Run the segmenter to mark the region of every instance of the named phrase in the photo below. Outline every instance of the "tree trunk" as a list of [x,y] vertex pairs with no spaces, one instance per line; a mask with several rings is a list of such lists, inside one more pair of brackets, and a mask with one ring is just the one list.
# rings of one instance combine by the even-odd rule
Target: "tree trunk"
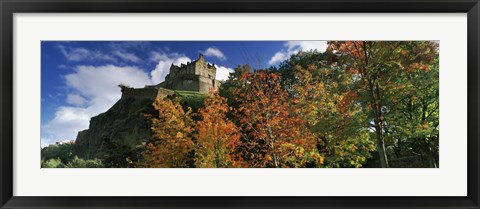
[[381,132],[381,126],[380,128],[377,124],[376,126],[377,143],[377,150],[379,155],[380,163],[382,168],[387,168],[389,167],[386,153],[384,141]]
[[[378,155],[379,153],[380,164],[382,168],[388,168],[388,162],[386,153],[385,148],[385,146],[382,134],[382,122],[381,105],[378,104],[379,97],[379,93],[378,84],[375,90],[375,88],[373,84],[373,81],[369,79],[368,81],[371,100],[371,106],[374,117],[375,130],[377,139],[376,141],[377,149]],[[375,95],[374,90],[376,93],[377,97],[375,97]]]
[[435,158],[434,155],[433,151],[431,150],[431,146],[428,139],[426,138],[424,138],[420,140],[423,140],[424,142],[425,150],[427,157],[426,155],[429,165],[429,167],[433,168],[437,168],[438,166]]
[[[363,47],[364,59],[365,64],[363,67],[363,71],[362,76],[368,83],[368,90],[370,94],[370,99],[371,107],[374,118],[375,130],[377,139],[376,142],[378,154],[379,154],[380,164],[382,168],[388,168],[388,161],[385,149],[385,145],[382,134],[382,106],[381,101],[380,90],[378,82],[378,78],[376,74],[370,71],[366,71],[369,66],[369,54],[367,48],[367,41],[362,42]],[[359,54],[361,53],[359,49],[355,44],[354,46]]]

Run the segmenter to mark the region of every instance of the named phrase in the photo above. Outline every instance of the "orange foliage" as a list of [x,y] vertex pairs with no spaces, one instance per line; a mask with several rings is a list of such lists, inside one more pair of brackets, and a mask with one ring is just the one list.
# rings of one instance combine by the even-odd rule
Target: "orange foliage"
[[209,98],[206,99],[204,103],[204,107],[199,110],[199,114],[203,120],[196,122],[196,129],[198,132],[195,150],[195,163],[196,167],[212,168],[231,167],[240,167],[243,165],[240,157],[234,154],[236,148],[240,142],[240,134],[235,124],[226,117],[227,112],[231,109],[226,105],[226,99],[218,95],[218,92],[214,92],[212,91]]
[[356,100],[358,96],[356,92],[355,91],[349,90],[342,95],[341,98],[337,104],[337,107],[340,113],[345,114],[347,114],[347,112],[351,107],[352,105]]
[[243,91],[237,90],[236,92],[238,101],[240,105],[235,115],[243,134],[243,143],[241,149],[241,154],[245,161],[251,167],[303,167],[307,161],[303,157],[303,153],[310,153],[315,147],[316,140],[313,136],[307,129],[305,123],[296,113],[298,112],[291,103],[287,100],[288,96],[286,91],[281,88],[279,73],[263,71],[245,74],[239,79],[244,82]]
[[185,112],[180,104],[167,99],[157,98],[153,104],[154,108],[158,111],[158,118],[147,115],[147,117],[151,119],[152,125],[152,138],[154,142],[148,144],[147,149],[144,153],[145,163],[145,167],[166,167],[170,168],[183,167],[187,167],[187,154],[192,151],[193,145],[192,139],[191,137],[193,121],[190,116],[191,110]]

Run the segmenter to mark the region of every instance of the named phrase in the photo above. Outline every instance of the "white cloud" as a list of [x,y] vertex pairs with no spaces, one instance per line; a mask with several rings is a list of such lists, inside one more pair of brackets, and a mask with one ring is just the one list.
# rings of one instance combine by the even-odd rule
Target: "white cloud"
[[92,66],[76,66],[76,72],[65,76],[67,86],[79,92],[83,96],[90,98],[104,98],[112,102],[114,102],[120,98],[121,94],[118,87],[119,84],[123,84],[135,87],[142,87],[151,84],[148,74],[142,70],[132,66],[119,67],[111,65],[107,65],[98,67]]
[[41,137],[41,145],[42,149],[44,147],[46,147],[50,144],[52,144],[56,142],[58,140],[53,140],[55,139]]
[[77,106],[82,106],[86,102],[85,98],[84,98],[81,96],[77,94],[68,94],[67,97],[66,102],[69,104]]
[[188,62],[192,62],[190,58],[182,54],[174,53],[169,53],[169,54],[162,52],[152,52],[150,58],[151,62],[152,61],[158,62],[155,69],[149,74],[151,74],[151,78],[154,84],[157,84],[164,81],[165,80],[165,76],[169,73],[169,70],[172,64],[176,65],[185,64]]
[[184,56],[183,54],[175,53],[167,53],[161,50],[159,51],[154,51],[150,52],[150,55],[149,60],[153,62],[158,62],[162,60],[169,59],[171,58],[169,57],[175,57]]
[[292,54],[296,54],[300,51],[305,51],[316,50],[320,52],[324,52],[326,50],[327,46],[327,42],[325,41],[289,41],[284,44],[285,48],[278,52],[269,60],[269,64],[272,65],[276,64],[285,60],[289,58]]
[[87,108],[72,107],[64,106],[60,106],[57,110],[53,119],[46,124],[42,126],[42,144],[48,144],[60,141],[70,140],[74,140],[76,138],[78,131],[88,128],[90,118],[94,112],[93,107]]
[[284,51],[282,51],[275,53],[275,55],[269,60],[269,64],[272,65],[276,63],[280,62],[286,59],[286,58],[288,55],[289,57],[288,52]]
[[208,48],[204,51],[199,51],[202,53],[206,56],[209,57],[215,57],[221,60],[225,60],[227,59],[223,52],[218,49],[219,48],[214,47],[210,47]]
[[113,51],[113,54],[124,60],[136,63],[140,62],[142,60],[139,57],[132,53],[129,53],[116,50],[117,51]]
[[294,50],[298,49],[300,51],[305,51],[316,50],[320,52],[324,52],[326,50],[327,46],[327,41],[290,41],[285,44],[288,48],[290,50]]
[[216,69],[217,69],[216,73],[216,77],[215,79],[222,81],[226,81],[228,78],[230,73],[234,72],[235,71],[231,68],[226,67],[222,66],[215,65]]
[[67,60],[71,61],[75,61],[78,62],[84,60],[100,60],[111,61],[116,62],[117,60],[113,56],[106,54],[102,53],[102,52],[97,50],[93,51],[83,48],[68,48],[62,45],[59,45],[58,47]]
[[60,45],[59,48],[67,60],[74,61],[80,61],[87,58],[89,53],[89,50],[82,48],[72,49],[68,51],[67,50],[64,46]]
[[128,66],[124,67],[119,67],[111,65],[106,65],[97,67],[93,66],[77,66],[74,73],[65,76],[65,81],[67,86],[73,92],[78,92],[78,94],[69,94],[67,97],[67,103],[75,105],[82,103],[86,107],[64,106],[58,107],[55,113],[54,118],[42,126],[42,145],[56,142],[57,141],[71,140],[76,138],[78,131],[87,129],[89,124],[90,118],[108,110],[121,96],[121,92],[117,84],[123,84],[138,88],[147,85],[151,85],[152,83],[147,73],[140,69]]

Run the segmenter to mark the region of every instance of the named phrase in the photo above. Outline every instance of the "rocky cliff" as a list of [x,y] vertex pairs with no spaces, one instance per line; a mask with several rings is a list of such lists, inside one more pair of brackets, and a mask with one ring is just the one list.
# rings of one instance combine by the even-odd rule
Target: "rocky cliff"
[[[96,158],[102,160],[106,167],[135,167],[138,162],[142,159],[141,154],[144,148],[142,142],[148,142],[151,137],[151,123],[145,116],[145,114],[150,114],[155,117],[158,113],[154,109],[152,105],[155,95],[151,96],[149,91],[140,91],[143,89],[133,89],[124,87],[122,90],[122,97],[107,111],[90,119],[89,129],[78,132],[74,147],[74,155],[87,160]],[[158,88],[157,98],[179,99],[180,103],[185,109],[190,108],[195,112],[203,105],[203,100],[208,95],[197,92],[185,91],[174,91]]]
[[153,111],[152,103],[153,99],[143,98],[121,98],[117,103],[116,103],[106,112],[91,118],[88,130],[79,131],[75,144],[75,154],[84,159],[91,159],[98,158],[103,159],[114,152],[118,152],[119,148],[123,152],[127,153],[143,142],[146,142],[151,135],[150,126],[149,122],[144,115]]

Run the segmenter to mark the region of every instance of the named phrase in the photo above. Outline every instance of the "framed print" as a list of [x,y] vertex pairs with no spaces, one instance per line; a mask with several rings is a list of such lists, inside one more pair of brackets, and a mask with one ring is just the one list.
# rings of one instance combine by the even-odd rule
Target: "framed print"
[[479,208],[478,157],[478,112],[479,6],[477,0],[457,1],[444,0],[399,2],[395,1],[294,1],[270,0],[250,2],[205,0],[163,1],[40,1],[1,1],[2,20],[1,47],[1,173],[1,208],[208,208],[212,207],[231,208],[372,208]]

